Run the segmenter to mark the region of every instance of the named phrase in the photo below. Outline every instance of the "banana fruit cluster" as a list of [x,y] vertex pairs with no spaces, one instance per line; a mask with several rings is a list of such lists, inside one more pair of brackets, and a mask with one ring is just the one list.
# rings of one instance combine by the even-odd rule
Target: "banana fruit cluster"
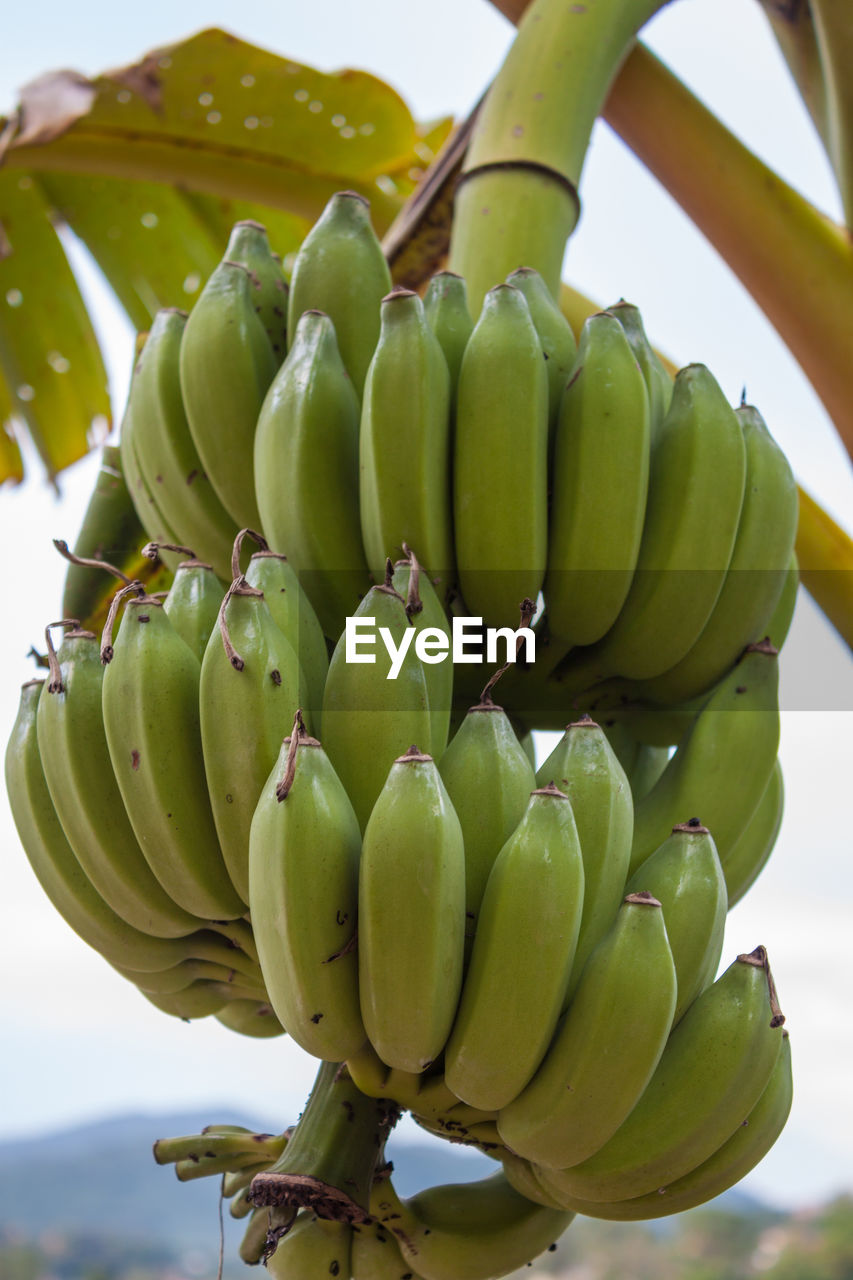
[[289,286],[259,224],[240,222],[189,318],[173,309],[158,313],[139,355],[122,432],[122,458],[138,513],[153,540],[193,546],[227,583],[230,546],[238,527],[257,528],[289,557],[329,639],[334,642],[373,584],[384,580],[386,559],[413,547],[450,614],[480,618],[486,628],[511,625],[523,598],[539,601],[537,669],[506,684],[506,704],[529,728],[556,727],[578,701],[602,714],[629,706],[684,708],[717,685],[746,645],[767,635],[780,648],[790,620],[798,498],[790,466],[754,407],[732,409],[706,366],[690,364],[672,380],[646,338],[638,309],[623,301],[587,320],[578,342],[536,271],[521,267],[488,293],[476,323],[468,311],[464,280],[446,271],[433,276],[423,298],[393,286],[362,196],[345,191],[335,195],[295,256]]
[[[789,466],[754,408],[731,409],[707,368],[691,364],[672,381],[648,344],[637,309],[622,302],[588,320],[578,343],[536,272],[521,267],[489,293],[475,324],[461,277],[439,272],[423,296],[394,288],[363,198],[336,194],[297,254],[288,283],[260,225],[240,222],[191,314],[161,310],[140,347],[122,429],[121,462],[140,522],[173,576],[166,594],[123,579],[100,638],[72,618],[47,627],[48,679],[27,683],[6,755],[6,782],[23,845],[43,888],[72,928],[161,1010],[186,1019],[211,1015],[246,1036],[287,1034],[362,1097],[409,1109],[425,1130],[482,1148],[502,1166],[492,1179],[400,1200],[384,1168],[341,1222],[321,1197],[282,1208],[278,1192],[292,1175],[326,1187],[316,1169],[297,1165],[314,1141],[310,1105],[291,1139],[222,1128],[160,1148],[182,1178],[224,1173],[233,1215],[248,1218],[243,1256],[279,1276],[352,1275],[355,1280],[486,1280],[511,1270],[553,1242],[575,1215],[647,1219],[704,1202],[744,1176],[779,1136],[791,1103],[790,1051],[764,949],[741,955],[718,977],[726,915],[767,863],[782,819],[777,655],[794,610],[796,493]],[[447,658],[455,619],[473,617],[515,639],[517,615],[540,647],[535,661],[506,662],[486,683]],[[572,718],[554,752],[535,772],[529,731]],[[353,660],[352,634],[371,626],[376,642],[368,659]],[[368,1146],[372,1170],[385,1139]]]

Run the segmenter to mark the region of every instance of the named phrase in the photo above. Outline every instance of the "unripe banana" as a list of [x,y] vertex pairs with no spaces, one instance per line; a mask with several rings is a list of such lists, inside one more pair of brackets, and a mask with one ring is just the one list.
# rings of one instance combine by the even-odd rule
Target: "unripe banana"
[[572,330],[541,275],[531,267],[520,267],[506,276],[506,282],[519,289],[527,300],[533,322],[539,337],[546,364],[549,393],[549,439],[553,443],[559,409],[565,386],[577,356],[577,344]]
[[776,650],[766,643],[748,646],[742,659],[716,688],[667,765],[657,783],[635,808],[630,874],[666,839],[674,823],[687,814],[699,814],[713,836],[725,876],[729,853],[756,810],[775,763],[779,743],[778,666]]
[[[347,662],[347,635],[340,638],[331,660],[324,695],[322,719],[325,749],[351,800],[363,830],[393,762],[414,741],[431,742],[431,728],[427,689],[423,668],[414,651],[415,630],[407,618],[404,601],[390,585],[373,586],[354,614],[354,619],[375,619],[374,663],[364,661],[370,655],[365,644],[358,656],[362,661]],[[398,652],[403,644],[409,644],[395,679],[388,678],[393,666],[381,637],[383,627]]]
[[743,505],[730,564],[716,604],[706,625],[687,655],[674,667],[644,685],[643,696],[654,702],[675,703],[686,701],[711,689],[734,663],[746,645],[763,637],[784,587],[797,528],[798,508],[797,487],[787,459],[772,437],[758,411],[746,404],[735,411],[742,427],[746,449],[746,481]]
[[789,562],[781,594],[766,629],[767,637],[777,650],[781,650],[786,638],[792,622],[796,603],[799,584],[799,573],[796,552],[792,552]]
[[566,996],[584,903],[584,870],[579,839],[571,804],[562,792],[551,784],[532,793],[524,817],[503,847],[492,867],[479,913],[472,954],[452,1032],[445,1049],[445,1081],[462,1101],[481,1109],[497,1111],[512,1101],[530,1080],[545,1054]]
[[620,614],[610,631],[585,661],[584,671],[602,677],[615,674],[634,679],[651,679],[679,663],[698,638],[711,615],[730,563],[743,499],[746,465],[743,433],[736,416],[709,371],[703,365],[689,365],[677,374],[670,408],[663,423],[651,463],[646,517],[634,578]]
[[673,392],[673,382],[663,363],[648,341],[639,310],[636,306],[621,300],[607,309],[621,324],[645,380],[649,401],[650,447],[655,447],[662,422],[669,409]]
[[275,624],[291,643],[304,677],[305,691],[305,716],[314,734],[319,733],[323,695],[329,664],[328,651],[320,623],[309,599],[287,557],[265,548],[252,554],[245,576],[249,585],[262,591]]
[[454,520],[459,584],[470,613],[483,617],[487,626],[503,626],[513,621],[523,598],[535,600],[544,577],[548,544],[547,493],[548,382],[540,342],[524,295],[505,283],[491,290],[466,348],[459,377],[454,454]]
[[257,418],[277,366],[262,323],[255,312],[249,271],[238,264],[222,261],[210,276],[186,323],[180,350],[180,383],[189,426],[206,474],[221,502],[239,527],[257,527],[260,523],[254,488],[253,448]]
[[288,334],[293,335],[300,317],[308,310],[319,310],[327,314],[334,324],[339,350],[357,394],[361,396],[368,367],[379,336],[379,303],[392,287],[390,272],[370,221],[369,202],[355,192],[345,191],[334,194],[300,247],[292,271],[288,311]]
[[279,1239],[272,1253],[265,1260],[266,1269],[275,1280],[325,1280],[326,1276],[349,1278],[351,1270],[350,1254],[352,1230],[350,1223],[327,1220],[308,1210],[302,1210],[286,1234]]
[[448,368],[450,392],[451,420],[455,420],[455,414],[459,374],[464,351],[474,326],[467,304],[467,288],[464,279],[456,273],[445,270],[436,273],[431,277],[423,298],[424,310],[426,318],[440,345]]
[[392,1234],[379,1223],[371,1219],[365,1223],[354,1225],[352,1229],[351,1252],[351,1270],[352,1280],[423,1280],[411,1268],[410,1263],[404,1259]]
[[649,477],[649,407],[645,384],[621,324],[606,312],[591,316],[584,325],[573,369],[559,405],[556,421],[548,568],[544,588],[550,632],[565,645],[588,645],[602,637],[616,620],[628,594],[641,546]]
[[728,903],[726,885],[713,839],[709,831],[695,818],[673,828],[672,834],[634,873],[626,885],[627,894],[648,890],[660,901],[677,977],[677,1001],[672,1021],[675,1026],[695,999],[715,977],[722,952],[724,930]]
[[[178,905],[200,917],[220,921],[242,915],[246,909],[230,881],[219,847],[202,764],[199,719],[199,662],[173,629],[160,601],[145,597],[128,601],[103,684],[103,719],[113,769],[134,833],[155,876]],[[102,648],[102,660],[109,656],[109,648]]]
[[405,544],[413,546],[427,571],[450,581],[453,571],[453,537],[451,507],[449,375],[441,347],[426,319],[420,298],[412,291],[396,289],[382,299],[380,336],[365,379],[359,438],[359,492],[362,538],[370,569],[376,581],[382,580],[386,558],[399,556]]
[[421,1073],[441,1052],[452,1025],[461,986],[464,944],[465,879],[463,838],[459,822],[434,761],[414,748],[394,762],[365,829],[359,877],[359,980],[361,1011],[368,1037],[382,1060],[392,1067]]
[[667,746],[652,746],[639,740],[624,722],[616,720],[611,721],[605,720],[603,726],[608,739],[629,781],[635,806],[659,778],[668,761],[669,751]]
[[259,969],[252,975],[213,961],[185,959],[167,969],[146,972],[123,966],[113,965],[118,973],[146,993],[161,994],[175,994],[185,990],[197,981],[215,982],[233,985],[239,989],[256,987],[260,995],[263,991],[263,981]]
[[534,771],[503,709],[489,699],[470,708],[439,762],[439,771],[460,821],[464,839],[465,879],[466,939],[473,939],[483,896],[494,861],[523,816],[536,783]]
[[172,993],[157,993],[139,989],[141,995],[158,1010],[185,1021],[208,1017],[220,1011],[228,1002],[228,997],[219,983],[198,981],[193,983],[183,991]]
[[[282,1035],[286,1032],[276,1017],[270,1004],[265,1001],[238,1000],[231,1000],[226,1006],[215,1014],[216,1019],[228,1028],[240,1034],[255,1038],[270,1038]],[[258,1171],[253,1165],[253,1171]]]
[[[450,658],[451,634],[446,615],[433,583],[410,548],[405,547],[408,558],[395,564],[392,585],[406,602],[406,612],[417,633],[429,631],[431,635],[423,642],[432,648],[425,650],[430,655],[422,661],[427,688],[431,724],[430,753],[437,762],[441,760],[447,744],[453,700],[453,664]],[[441,648],[441,635],[447,637],[447,647],[442,655]]]
[[268,391],[259,416],[255,440],[255,484],[264,532],[271,545],[286,551],[316,609],[326,635],[336,638],[371,583],[362,547],[358,495],[358,459],[359,401],[339,354],[333,323],[324,313],[311,309],[300,317],[287,358]]
[[728,887],[729,909],[741,899],[757,878],[772,853],[781,825],[784,808],[784,786],[781,764],[777,759],[758,806],[749,822],[728,852],[726,863],[726,880]]
[[[177,535],[165,520],[143,475],[137,453],[133,417],[128,404],[122,420],[120,440],[120,455],[122,469],[134,507],[147,537],[157,542],[177,543]],[[178,559],[167,554],[163,558],[168,567],[174,571]]]
[[227,944],[215,935],[204,931],[185,938],[166,939],[153,937],[130,926],[109,907],[93,887],[69,845],[50,797],[39,756],[37,736],[37,713],[42,681],[36,680],[23,685],[18,714],[8,744],[5,759],[6,783],[14,820],[27,857],[43,890],[66,923],[90,946],[115,966],[130,966],[139,971],[161,971],[192,957],[220,959]]
[[763,946],[739,958],[693,1004],[671,1036],[643,1096],[614,1136],[591,1157],[567,1170],[539,1172],[545,1188],[589,1200],[609,1201],[647,1194],[687,1174],[712,1155],[739,1128],[757,1102],[770,1079],[781,1045],[781,1017]]
[[401,1254],[425,1280],[488,1280],[524,1265],[553,1245],[572,1220],[574,1214],[534,1204],[512,1188],[502,1172],[476,1182],[434,1186],[404,1201],[397,1196],[390,1178],[377,1183],[371,1199],[371,1216],[396,1237]]
[[537,773],[537,784],[542,787],[551,781],[568,796],[573,809],[583,861],[585,887],[582,917],[574,961],[566,994],[569,999],[576,988],[588,956],[611,925],[624,893],[632,840],[633,806],[630,786],[603,730],[587,716],[579,721],[568,725],[562,738]]
[[355,950],[361,836],[353,808],[319,741],[307,735],[298,717],[292,736],[286,741],[262,791],[252,821],[249,849],[249,899],[255,936],[271,1004],[286,1031],[306,1051],[328,1061],[342,1061],[357,1053],[367,1038],[359,1011],[358,962]]
[[282,271],[280,260],[271,252],[266,228],[261,223],[250,220],[240,220],[233,225],[224,256],[226,260],[242,265],[249,273],[254,308],[264,328],[277,365],[284,361],[287,350],[287,330],[288,286]]
[[626,896],[613,925],[589,957],[575,995],[535,1076],[517,1098],[499,1112],[497,1124],[501,1139],[511,1151],[549,1168],[563,1168],[583,1161],[604,1145],[619,1129],[644,1092],[666,1046],[676,999],[676,975],[660,903],[649,893]]
[[255,807],[298,707],[304,703],[304,679],[292,644],[275,625],[263,594],[238,576],[224,597],[217,630],[211,635],[201,666],[199,690],[200,727],[205,776],[219,844],[231,881],[244,903],[249,901],[249,835]]
[[[173,628],[184,641],[201,663],[211,635],[216,626],[219,612],[224,595],[224,590],[211,565],[194,558],[180,561],[176,569],[174,578],[164,603],[164,610]],[[148,547],[152,548],[159,554],[157,544],[149,543]]]
[[790,1042],[787,1032],[783,1031],[781,1049],[766,1088],[747,1117],[721,1147],[703,1162],[678,1179],[647,1194],[625,1200],[606,1202],[590,1202],[568,1195],[562,1197],[564,1207],[588,1216],[621,1221],[632,1221],[658,1218],[696,1207],[720,1195],[751,1171],[771,1148],[781,1133],[789,1114],[793,1096]]
[[141,932],[163,937],[178,937],[191,933],[201,925],[197,917],[178,907],[154,876],[135,837],[114,776],[102,718],[102,690],[104,673],[97,638],[90,632],[73,629],[68,631],[58,652],[54,655],[48,629],[47,637],[52,679],[44,686],[38,712],[38,749],[50,795],[66,836],[85,874],[110,908]]
[[176,536],[170,540],[196,549],[215,566],[218,576],[227,577],[231,544],[237,530],[211,484],[192,436],[182,397],[180,371],[181,347],[187,323],[186,313],[174,308],[158,310],[135,368],[129,396],[129,410],[132,416],[133,447],[145,482],[165,520]]

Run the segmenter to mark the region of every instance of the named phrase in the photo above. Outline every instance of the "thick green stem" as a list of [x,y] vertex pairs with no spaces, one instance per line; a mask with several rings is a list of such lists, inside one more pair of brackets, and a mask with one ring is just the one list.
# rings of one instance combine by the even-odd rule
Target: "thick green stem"
[[400,1114],[399,1107],[388,1100],[368,1098],[357,1089],[343,1064],[322,1062],[305,1109],[280,1159],[268,1170],[257,1174],[251,1185],[251,1198],[257,1206],[286,1206],[294,1212],[301,1207],[310,1207],[319,1217],[346,1222],[364,1221],[368,1214],[370,1188],[387,1136]]
[[466,277],[472,314],[477,315],[487,290],[518,266],[535,267],[557,297],[563,251],[579,215],[577,188],[594,121],[638,30],[667,0],[533,0],[523,17],[517,37],[488,94],[475,125],[457,193],[449,268]]

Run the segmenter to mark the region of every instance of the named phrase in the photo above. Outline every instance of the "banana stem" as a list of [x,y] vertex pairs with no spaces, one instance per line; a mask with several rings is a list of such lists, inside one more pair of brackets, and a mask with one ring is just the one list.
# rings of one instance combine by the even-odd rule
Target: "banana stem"
[[758,0],[761,6],[806,107],[825,147],[829,152],[827,116],[826,87],[818,48],[813,11],[808,3],[780,5],[777,0]]
[[657,58],[639,44],[629,56],[604,108],[605,119],[677,201],[725,259],[767,315],[815,387],[849,452],[853,453],[853,385],[849,355],[849,335],[853,327],[853,244],[846,230],[825,217],[734,137]]
[[388,1133],[399,1117],[400,1107],[386,1099],[369,1098],[357,1089],[343,1064],[322,1062],[304,1111],[280,1159],[267,1171],[257,1174],[251,1185],[251,1199],[255,1205],[296,1208],[309,1207],[321,1218],[345,1222],[358,1222],[367,1219],[371,1184]]
[[557,297],[564,247],[579,218],[577,188],[591,130],[613,80],[638,30],[667,0],[588,0],[583,4],[571,4],[564,0],[534,0],[520,22],[517,37],[478,114],[456,195],[449,267],[466,278],[472,315],[477,316],[487,290],[520,265],[535,267]]

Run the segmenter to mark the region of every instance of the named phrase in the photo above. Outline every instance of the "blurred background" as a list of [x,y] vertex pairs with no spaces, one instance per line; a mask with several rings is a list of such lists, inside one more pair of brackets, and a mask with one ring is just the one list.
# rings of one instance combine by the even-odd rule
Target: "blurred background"
[[[286,1039],[246,1041],[212,1020],[185,1024],[159,1013],[78,939],[51,908],[25,862],[4,797],[0,801],[3,886],[0,943],[0,1279],[186,1276],[213,1275],[218,1247],[217,1191],[211,1180],[182,1187],[148,1155],[150,1141],[217,1121],[236,1121],[276,1132],[297,1118],[314,1075],[314,1061]],[[577,1221],[547,1264],[547,1273],[588,1280],[613,1276],[713,1280],[758,1274],[802,1280],[834,1280],[853,1275],[853,1076],[853,1034],[847,1004],[853,957],[851,841],[846,812],[853,732],[853,670],[848,649],[801,590],[795,622],[782,658],[782,760],[787,792],[786,815],[774,856],[754,888],[729,916],[723,963],[763,942],[769,950],[794,1049],[796,1095],[789,1126],[770,1155],[723,1204],[650,1227]],[[734,403],[744,387],[792,461],[798,480],[849,528],[853,491],[849,461],[816,397],[782,344],[728,268],[605,125],[597,125],[583,178],[581,222],[567,253],[563,278],[606,305],[622,296],[640,306],[651,339],[678,363],[706,362]],[[37,10],[16,9],[0,51],[0,114],[13,109],[20,86],[44,71],[66,66],[90,74],[135,60],[147,50],[213,25],[325,71],[352,65],[373,72],[396,87],[419,120],[467,113],[495,72],[512,37],[512,27],[484,0],[314,1],[311,5],[153,0],[117,13],[100,0],[44,0]],[[830,169],[757,5],[737,0],[693,0],[667,7],[643,33],[649,44],[749,146],[831,217],[841,218]],[[75,539],[98,467],[92,456],[61,476],[58,496],[43,480],[37,458],[27,458],[28,481],[0,495],[5,580],[0,649],[0,727],[6,740],[15,715],[19,684],[34,673],[26,654],[58,611],[64,568],[49,539]],[[391,1140],[403,1194],[433,1182],[480,1176],[492,1167],[484,1158],[437,1141],[404,1120]],[[84,249],[68,237],[66,244],[97,322],[117,414],[124,405],[134,334]],[[537,750],[547,755],[554,736],[542,734]]]

